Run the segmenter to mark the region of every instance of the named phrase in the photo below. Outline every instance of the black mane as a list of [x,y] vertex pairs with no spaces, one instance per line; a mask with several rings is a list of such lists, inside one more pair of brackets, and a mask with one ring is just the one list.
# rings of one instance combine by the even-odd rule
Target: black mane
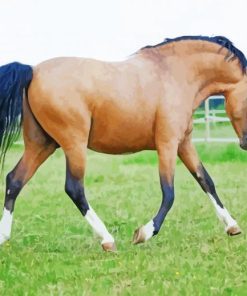
[[246,70],[247,65],[247,61],[245,56],[243,52],[241,51],[236,47],[234,45],[229,39],[223,36],[217,36],[213,37],[205,36],[197,35],[199,36],[182,36],[174,38],[167,38],[162,42],[158,44],[154,45],[149,45],[142,48],[143,49],[150,48],[154,48],[174,42],[185,40],[202,40],[212,42],[218,44],[227,49],[232,54],[239,59],[243,72],[247,71]]

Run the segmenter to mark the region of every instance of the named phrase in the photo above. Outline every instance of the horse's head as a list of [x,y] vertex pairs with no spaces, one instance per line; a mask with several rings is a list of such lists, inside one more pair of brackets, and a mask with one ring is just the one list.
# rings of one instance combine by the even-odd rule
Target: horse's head
[[239,139],[240,143],[240,147],[245,150],[247,150],[247,76],[245,75],[244,77],[233,89],[229,91],[225,94],[226,104],[226,111],[231,121],[233,127]]

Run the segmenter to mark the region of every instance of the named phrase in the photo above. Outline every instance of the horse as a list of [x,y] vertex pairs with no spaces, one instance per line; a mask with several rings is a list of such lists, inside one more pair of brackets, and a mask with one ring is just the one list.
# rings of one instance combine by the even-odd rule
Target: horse
[[162,200],[157,214],[144,225],[134,231],[133,244],[144,243],[158,233],[174,201],[174,177],[176,160],[178,156],[212,202],[217,214],[224,225],[227,235],[236,235],[241,233],[241,229],[221,201],[217,193],[212,179],[201,162],[192,143],[193,112],[210,95],[221,94],[225,96],[226,112],[239,139],[241,148],[247,150],[247,94],[246,57],[230,40],[222,36],[184,36],[165,40],[159,44],[143,47],[123,61],[115,62],[106,62],[93,59],[73,57],[63,57],[47,60],[34,67],[15,62],[0,67],[0,125],[1,161],[3,162],[7,151],[19,131],[23,126],[24,152],[20,160],[12,171],[7,174],[3,214],[0,224],[0,244],[10,239],[15,201],[22,188],[34,174],[40,165],[58,148],[62,148],[66,159],[66,170],[65,191],[93,229],[100,237],[103,250],[108,251],[116,250],[115,240],[86,199],[83,182],[85,173],[87,149],[109,154],[133,153],[144,150],[157,150]]

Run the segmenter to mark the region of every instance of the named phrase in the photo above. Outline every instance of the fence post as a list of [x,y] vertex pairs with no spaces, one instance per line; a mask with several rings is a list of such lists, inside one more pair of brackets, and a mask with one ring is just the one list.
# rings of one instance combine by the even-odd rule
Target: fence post
[[210,138],[210,128],[209,113],[209,99],[208,99],[206,100],[205,101],[205,123],[206,127],[205,134],[205,141],[208,142]]

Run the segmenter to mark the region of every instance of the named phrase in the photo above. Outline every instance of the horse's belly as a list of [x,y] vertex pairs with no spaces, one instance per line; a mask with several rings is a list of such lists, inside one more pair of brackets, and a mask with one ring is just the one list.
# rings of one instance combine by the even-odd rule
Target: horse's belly
[[152,125],[148,125],[145,121],[141,124],[129,122],[121,122],[116,123],[108,124],[106,122],[102,123],[93,122],[90,132],[89,140],[88,144],[88,148],[100,152],[112,154],[120,154],[137,152],[143,150],[151,150],[155,149],[153,130]]

